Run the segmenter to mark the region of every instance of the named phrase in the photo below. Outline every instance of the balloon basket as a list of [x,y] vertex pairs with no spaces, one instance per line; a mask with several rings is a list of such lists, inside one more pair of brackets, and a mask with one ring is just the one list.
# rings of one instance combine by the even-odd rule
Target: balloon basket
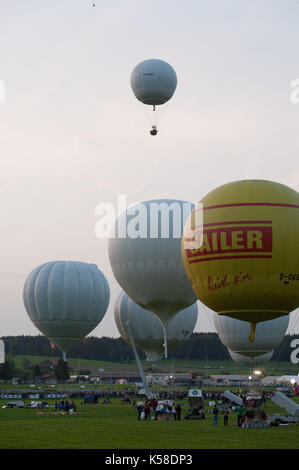
[[256,415],[251,419],[246,417],[245,420],[242,425],[242,428],[248,428],[257,429],[266,428],[269,426],[268,423],[261,418],[260,415]]

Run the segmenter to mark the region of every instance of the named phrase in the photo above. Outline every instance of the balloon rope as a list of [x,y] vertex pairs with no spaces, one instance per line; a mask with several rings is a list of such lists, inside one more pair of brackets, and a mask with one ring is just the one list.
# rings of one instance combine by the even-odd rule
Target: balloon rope
[[153,120],[153,124],[152,128],[156,128],[157,126],[157,113],[155,112],[156,110],[155,105],[153,105],[153,110],[154,114],[152,120]]
[[250,375],[252,378],[253,374],[253,365],[254,359],[251,355],[250,361],[251,360],[250,371]]
[[164,356],[167,360],[168,357],[167,341],[167,335],[166,328],[163,323],[164,342],[164,354],[165,352]]
[[126,325],[128,330],[130,342],[132,347],[135,358],[139,372],[140,376],[142,380],[146,396],[149,398],[151,397],[151,393],[150,393],[143,368],[137,351],[132,331],[130,322],[128,321],[127,320]]

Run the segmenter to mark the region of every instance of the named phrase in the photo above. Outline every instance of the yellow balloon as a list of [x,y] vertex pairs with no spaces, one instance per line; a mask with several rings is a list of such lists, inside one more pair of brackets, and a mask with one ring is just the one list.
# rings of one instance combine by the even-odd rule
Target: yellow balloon
[[[261,180],[244,180],[226,184],[208,193],[195,207],[186,223],[182,239],[182,256],[186,272],[198,299],[219,314],[246,321],[251,323],[251,333],[249,339],[253,342],[255,326],[257,322],[270,320],[288,314],[299,306],[299,194],[295,190],[276,182]],[[202,225],[198,223],[197,214],[202,215]]]

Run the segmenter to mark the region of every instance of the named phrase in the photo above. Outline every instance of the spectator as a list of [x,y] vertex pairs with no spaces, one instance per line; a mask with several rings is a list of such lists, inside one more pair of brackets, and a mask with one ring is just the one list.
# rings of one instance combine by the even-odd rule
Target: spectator
[[218,425],[218,415],[219,411],[216,405],[215,404],[212,411],[213,413],[213,423],[214,425]]
[[181,408],[180,404],[177,404],[175,407],[176,412],[176,416],[175,419],[180,420],[181,418]]
[[241,406],[240,406],[236,408],[237,418],[237,423],[240,428],[242,425],[242,420],[244,411],[245,411],[243,407]]
[[70,405],[68,401],[66,401],[65,404],[65,409],[66,413],[69,413]]
[[229,411],[228,407],[225,407],[225,408],[222,413],[224,417],[224,425],[228,425],[228,421]]
[[174,405],[170,410],[170,412],[173,416],[176,421],[177,415],[176,410]]
[[141,414],[143,410],[143,407],[140,403],[137,407],[137,419],[138,421],[141,420]]
[[150,417],[151,407],[147,404],[144,409],[145,417],[144,419],[146,420],[151,418]]

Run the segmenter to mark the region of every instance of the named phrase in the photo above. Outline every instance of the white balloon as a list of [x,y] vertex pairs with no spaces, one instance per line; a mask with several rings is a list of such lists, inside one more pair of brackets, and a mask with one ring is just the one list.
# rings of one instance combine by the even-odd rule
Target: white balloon
[[[185,221],[193,207],[193,204],[178,200],[158,200],[146,201],[127,210],[116,220],[114,236],[110,237],[108,243],[109,260],[115,277],[121,287],[131,299],[144,309],[156,314],[165,327],[176,313],[196,302],[197,298],[186,275],[181,256],[181,237]],[[154,217],[152,213],[156,212],[157,206],[165,209],[163,217]],[[123,239],[119,235],[119,230],[125,228],[131,233]],[[135,236],[131,229],[136,225],[141,236]],[[169,237],[164,223],[168,221]],[[172,221],[171,214],[175,214]],[[139,218],[134,214],[139,213]],[[164,237],[162,232],[165,228]],[[152,238],[153,234],[158,236]]]
[[254,342],[250,342],[248,339],[250,325],[246,322],[215,313],[214,316],[214,325],[221,341],[227,348],[236,353],[251,357],[259,356],[273,350],[274,349],[279,346],[283,339],[289,324],[289,316],[287,315],[271,320],[257,323]]
[[163,60],[157,59],[151,59],[140,62],[132,72],[130,81],[132,89],[136,98],[144,104],[153,105],[161,105],[168,101],[174,94],[177,84],[177,76],[172,66]]
[[[130,322],[132,333],[137,347],[145,351],[148,362],[161,359],[163,353],[164,333],[160,321],[151,313],[138,305],[125,293],[121,292],[118,296],[114,308],[114,315],[116,324],[119,332],[125,341],[130,344],[127,322]],[[173,349],[179,346],[189,339],[196,325],[198,313],[197,303],[196,302],[189,307],[177,313],[168,324],[166,328],[168,344],[168,349]]]
[[65,353],[71,349],[77,342],[81,340],[97,326],[104,316],[109,304],[110,296],[110,291],[108,283],[103,273],[93,264],[74,261],[52,261],[39,266],[30,273],[26,280],[23,291],[23,299],[26,310],[31,320],[41,333],[54,343],[59,349]]
[[251,363],[251,359],[253,359],[254,365],[262,364],[271,360],[274,350],[272,350],[266,353],[256,356],[253,358],[240,354],[234,352],[228,349],[228,351],[231,357],[235,362],[246,365],[250,365]]

